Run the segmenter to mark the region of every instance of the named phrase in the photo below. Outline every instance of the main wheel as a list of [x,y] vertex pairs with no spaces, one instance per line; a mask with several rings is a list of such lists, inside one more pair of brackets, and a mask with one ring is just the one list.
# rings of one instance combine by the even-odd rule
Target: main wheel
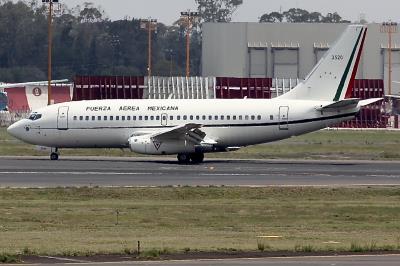
[[189,154],[181,153],[183,154],[178,154],[177,157],[179,163],[182,164],[186,164],[190,163],[190,158]]
[[58,153],[53,152],[52,154],[51,152],[50,159],[53,161],[55,161],[59,159],[59,157]]
[[204,153],[194,153],[190,155],[190,160],[191,158],[192,163],[197,164],[199,164],[203,162],[204,160]]

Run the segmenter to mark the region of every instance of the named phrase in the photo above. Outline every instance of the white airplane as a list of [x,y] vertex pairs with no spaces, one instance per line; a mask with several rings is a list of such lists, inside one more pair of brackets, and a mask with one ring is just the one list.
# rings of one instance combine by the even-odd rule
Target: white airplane
[[379,98],[364,100],[348,98],[351,92],[351,82],[355,77],[366,35],[367,27],[360,25],[350,25],[338,40],[320,61],[302,83],[289,92],[279,97],[271,99],[243,99],[175,100],[103,100],[81,101],[51,105],[33,112],[28,118],[15,123],[8,128],[8,132],[15,137],[28,143],[52,148],[51,159],[58,160],[58,148],[129,148],[134,152],[153,155],[166,155],[177,154],[179,163],[201,163],[204,158],[204,153],[232,151],[245,146],[280,140],[318,130],[353,118],[359,111],[361,107],[383,99]]

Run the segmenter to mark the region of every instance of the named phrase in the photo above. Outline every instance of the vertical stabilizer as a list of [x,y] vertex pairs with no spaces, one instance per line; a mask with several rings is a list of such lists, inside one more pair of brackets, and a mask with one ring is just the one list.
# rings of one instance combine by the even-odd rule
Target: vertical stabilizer
[[337,101],[351,97],[352,88],[357,71],[367,31],[366,25],[349,25],[334,45],[329,49],[310,73],[305,80],[289,92],[281,96],[281,98],[290,99],[319,100],[328,101]]

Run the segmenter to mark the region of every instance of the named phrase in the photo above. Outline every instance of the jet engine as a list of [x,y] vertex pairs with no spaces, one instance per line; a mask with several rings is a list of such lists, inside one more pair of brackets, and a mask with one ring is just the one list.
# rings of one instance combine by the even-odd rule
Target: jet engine
[[196,149],[194,144],[188,141],[182,139],[172,140],[166,140],[160,141],[154,138],[147,136],[134,136],[129,139],[129,146],[132,152],[143,154],[154,155],[168,155],[182,153],[194,153]]

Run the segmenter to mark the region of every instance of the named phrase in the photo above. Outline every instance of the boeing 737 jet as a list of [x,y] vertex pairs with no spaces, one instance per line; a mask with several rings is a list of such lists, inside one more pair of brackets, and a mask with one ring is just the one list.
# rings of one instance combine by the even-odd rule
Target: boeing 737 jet
[[353,118],[359,111],[361,107],[380,100],[380,98],[364,100],[351,98],[352,85],[355,78],[367,32],[367,27],[360,25],[350,25],[337,41],[302,82],[288,93],[272,99],[211,99],[189,100],[185,99],[153,100],[99,100],[70,102],[52,105],[35,111],[26,119],[20,120],[8,128],[8,132],[15,137],[28,143],[52,148],[51,159],[58,160],[58,148],[128,148],[133,152],[152,155],[166,155],[177,154],[179,163],[202,163],[205,153],[233,151],[246,146],[275,141],[322,129]]

